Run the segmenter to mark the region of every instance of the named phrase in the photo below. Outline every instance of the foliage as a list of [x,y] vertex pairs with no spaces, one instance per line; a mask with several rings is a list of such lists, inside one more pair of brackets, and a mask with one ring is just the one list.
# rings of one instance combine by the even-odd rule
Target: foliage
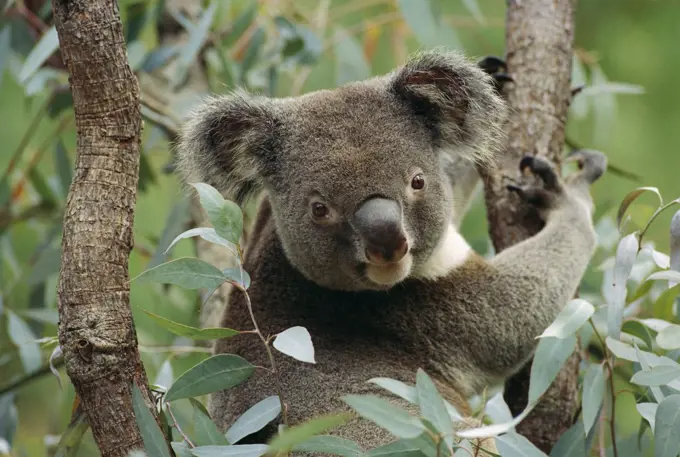
[[[205,186],[194,187],[211,217],[211,227],[190,227],[188,205],[171,174],[172,151],[169,146],[181,120],[205,92],[223,92],[238,85],[271,95],[293,95],[386,72],[402,61],[407,51],[423,46],[447,45],[477,54],[501,52],[502,20],[486,17],[481,11],[503,13],[480,0],[458,2],[385,0],[381,2],[291,2],[209,1],[197,9],[169,13],[168,3],[156,0],[120,0],[130,65],[140,81],[145,122],[134,247],[130,263],[133,310],[144,362],[155,390],[163,423],[149,423],[142,404],[136,405],[148,456],[164,455],[156,431],[171,432],[172,448],[178,456],[230,454],[263,455],[272,445],[355,457],[361,453],[353,442],[323,433],[341,418],[327,418],[281,434],[287,441],[247,446],[238,441],[280,418],[285,400],[275,392],[252,407],[225,434],[218,434],[202,405],[204,392],[239,384],[257,369],[231,355],[209,357],[205,342],[257,330],[196,327],[197,290],[210,292],[225,281],[247,293],[250,281],[246,270],[210,264],[195,258],[192,244],[180,241],[199,237],[230,254],[240,267],[238,238],[249,210],[223,200]],[[618,455],[665,455],[674,455],[676,422],[680,328],[677,315],[680,249],[665,254],[644,243],[654,233],[668,236],[651,221],[661,214],[644,202],[661,194],[653,188],[639,188],[624,199],[618,219],[620,226],[629,212],[638,231],[619,243],[615,220],[604,214],[598,225],[602,246],[584,284],[585,294],[570,304],[538,340],[537,359],[532,375],[532,402],[518,417],[511,418],[500,394],[476,399],[477,411],[488,426],[451,432],[462,418],[420,370],[415,387],[385,378],[366,380],[421,408],[419,418],[396,413],[386,402],[363,396],[345,398],[355,411],[402,436],[368,455],[469,454],[465,447],[474,436],[494,434],[502,455],[542,455],[512,431],[552,381],[565,356],[576,344],[588,358],[581,366],[583,406],[579,422],[566,432],[550,456],[585,455],[586,450],[612,452],[612,434],[616,437]],[[56,281],[59,268],[62,211],[74,171],[75,133],[68,77],[60,61],[50,2],[9,2],[0,18],[0,88],[9,153],[0,158],[0,333],[0,455],[77,455],[97,455],[71,385],[43,377],[64,368],[56,337]],[[569,125],[593,125],[592,135],[577,132],[576,138],[599,145],[606,144],[616,120],[618,94],[642,94],[639,86],[612,81],[591,53],[580,50],[574,58],[573,84],[586,86],[571,105]],[[313,336],[300,326],[263,339],[263,344],[306,363],[314,363]],[[190,77],[199,58],[206,72],[208,88],[192,86]],[[187,33],[185,41],[164,40],[161,25]],[[482,246],[483,223],[469,229],[474,246]],[[493,47],[480,46],[480,30],[492,33]]]

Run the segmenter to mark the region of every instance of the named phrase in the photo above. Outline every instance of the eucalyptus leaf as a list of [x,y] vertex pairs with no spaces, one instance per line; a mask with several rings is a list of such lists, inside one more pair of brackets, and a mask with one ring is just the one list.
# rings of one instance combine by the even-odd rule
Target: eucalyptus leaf
[[400,439],[401,440],[394,441],[385,445],[374,448],[363,454],[363,457],[425,457],[425,455],[416,444],[414,444],[412,440]]
[[0,84],[2,83],[5,67],[9,60],[9,56],[11,51],[11,26],[9,23],[5,23],[3,27],[0,30]]
[[[654,280],[666,280],[674,282],[676,285],[680,280],[680,271],[670,270],[663,271],[658,271],[650,275],[647,279],[647,281]],[[672,287],[674,286],[669,286]]]
[[658,404],[656,403],[645,402],[636,404],[636,409],[640,414],[649,424],[653,432],[654,431],[655,425],[655,420],[656,412],[658,408]]
[[198,446],[217,445],[228,445],[230,444],[217,427],[210,417],[209,413],[202,404],[193,398],[189,398],[194,410],[193,422],[194,424],[194,444]]
[[541,451],[526,438],[516,433],[509,433],[496,438],[496,445],[502,457],[547,457],[546,454]]
[[415,388],[395,379],[379,377],[377,378],[372,378],[366,381],[375,384],[405,400],[413,404],[418,404],[418,394],[416,388]]
[[133,381],[132,386],[132,404],[135,415],[135,419],[144,443],[145,450],[149,457],[171,457],[166,440],[154,417],[151,413],[138,386]]
[[535,406],[535,403],[529,403],[525,409],[517,416],[511,420],[506,422],[461,430],[456,432],[457,435],[463,438],[472,439],[478,438],[497,437],[497,436],[511,431],[523,420],[528,416]]
[[660,365],[652,367],[649,371],[638,371],[631,377],[630,381],[635,384],[647,386],[660,386],[668,384],[677,379],[680,378],[680,365],[676,366],[668,365]]
[[280,414],[281,408],[279,397],[275,395],[264,399],[254,405],[241,415],[227,431],[225,436],[229,443],[234,444],[243,438],[260,430],[273,420]]
[[586,444],[586,434],[584,434],[584,424],[579,420],[565,432],[560,437],[550,452],[550,457],[583,457],[587,455]]
[[182,324],[168,319],[145,310],[143,310],[144,312],[160,325],[174,334],[196,340],[212,340],[233,337],[241,332],[227,328],[203,328],[201,329]]
[[605,378],[603,366],[598,364],[592,364],[587,369],[584,378],[583,386],[582,403],[583,425],[586,436],[597,420],[600,408],[603,402],[605,390]]
[[453,423],[445,407],[444,401],[430,377],[421,369],[418,369],[416,379],[416,388],[421,416],[431,422],[444,437],[445,442],[450,449],[453,445]]
[[530,404],[536,402],[550,386],[566,361],[576,349],[577,341],[575,335],[571,335],[564,338],[559,338],[551,337],[541,338],[535,352],[534,359],[531,366],[530,381],[528,400]]
[[294,447],[305,442],[314,436],[343,424],[349,420],[350,416],[347,414],[334,414],[315,417],[293,427],[287,428],[273,438],[268,444],[270,451],[288,452]]
[[644,342],[648,349],[651,349],[653,342],[652,337],[647,327],[643,324],[637,320],[628,320],[623,323],[622,330],[623,332],[636,337],[640,339]]
[[58,35],[55,26],[53,25],[44,33],[26,58],[24,64],[19,73],[18,79],[21,84],[25,84],[28,80],[59,47]]
[[191,449],[185,441],[180,442],[170,442],[171,446],[177,457],[192,457]]
[[347,395],[341,398],[346,403],[361,416],[371,421],[390,432],[395,436],[401,438],[414,438],[420,435],[424,431],[423,427],[418,419],[408,414],[408,412],[379,397],[372,395]]
[[179,376],[165,394],[165,401],[169,402],[180,399],[198,396],[234,387],[248,378],[253,372],[255,367],[240,356],[229,354],[218,354],[202,361]]
[[675,324],[671,324],[659,331],[656,337],[656,341],[660,348],[667,350],[672,350],[680,348],[680,325]]
[[439,24],[435,16],[431,0],[397,0],[397,4],[402,15],[409,27],[422,45],[429,47],[437,46],[442,44],[439,40],[438,32],[439,30]]
[[336,85],[342,85],[349,82],[366,79],[370,76],[371,70],[362,47],[356,38],[339,28],[337,28],[335,33],[334,42],[334,52],[336,63]]
[[199,288],[213,289],[219,286],[227,280],[224,274],[218,269],[212,265],[199,259],[190,257],[183,257],[159,265],[150,269],[146,270],[135,278],[141,281],[150,281],[168,284],[172,284],[187,289],[201,289]]
[[680,428],[680,395],[675,394],[667,397],[659,404],[655,416],[655,420],[654,435],[655,439],[654,450],[654,457],[676,457],[680,451],[680,442],[678,435]]
[[[620,230],[623,218],[623,217],[630,206],[636,199],[645,193],[650,192],[655,194],[658,198],[660,207],[663,203],[663,199],[657,187],[640,187],[628,193],[623,199],[618,209],[617,216],[617,225]],[[586,91],[584,90],[582,93]]]
[[670,255],[669,264],[671,269],[675,271],[680,271],[680,210],[674,214],[671,220],[670,227]]
[[239,445],[219,446],[215,445],[199,446],[191,449],[192,455],[196,457],[259,457],[267,453],[269,450],[268,446],[263,444],[246,444],[244,445]]
[[617,248],[615,264],[613,271],[612,302],[608,304],[608,335],[613,338],[618,339],[620,335],[623,317],[623,312],[627,291],[626,285],[636,259],[638,250],[638,240],[635,233],[631,233],[623,238],[619,243]]
[[165,251],[165,253],[169,252],[172,247],[180,240],[192,237],[199,236],[206,241],[226,247],[235,253],[235,248],[234,244],[228,241],[217,234],[214,228],[210,227],[198,227],[186,231],[175,237]]
[[314,357],[314,349],[310,335],[306,328],[299,326],[294,326],[278,334],[273,342],[273,347],[279,351],[298,360],[309,363],[316,363]]
[[246,271],[241,268],[237,267],[233,267],[222,270],[227,280],[233,283],[246,290],[250,287],[251,279],[249,275]]
[[205,183],[193,183],[192,185],[198,192],[201,205],[206,212],[210,221],[218,235],[230,242],[234,244],[238,244],[243,230],[243,215],[238,205],[231,201],[225,200],[215,188]]
[[62,195],[65,199],[68,194],[72,178],[72,167],[68,155],[68,153],[61,139],[58,139],[54,149],[54,159]]
[[338,436],[328,435],[316,435],[301,443],[296,445],[291,449],[295,452],[320,453],[338,455],[345,457],[358,457],[363,453],[358,445],[353,441]]
[[41,353],[39,345],[33,332],[25,321],[11,310],[7,309],[6,312],[8,318],[7,325],[7,333],[11,342],[17,347],[21,361],[26,372],[31,373],[37,370],[41,367]]
[[595,310],[594,306],[583,299],[578,298],[570,300],[550,325],[538,338],[549,337],[564,338],[577,332],[580,327],[594,314]]

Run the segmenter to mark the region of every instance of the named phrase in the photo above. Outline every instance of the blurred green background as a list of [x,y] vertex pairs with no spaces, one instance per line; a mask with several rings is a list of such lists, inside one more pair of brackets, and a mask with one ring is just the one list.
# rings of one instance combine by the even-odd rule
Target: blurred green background
[[[237,84],[278,96],[332,87],[340,83],[390,71],[415,49],[440,44],[461,49],[470,56],[503,55],[505,1],[453,1],[339,0],[327,1],[236,1],[215,3],[210,15],[196,17],[159,14],[177,2],[126,0],[119,3],[126,30],[130,62],[139,76],[147,102],[141,178],[135,221],[135,247],[130,259],[131,278],[163,258],[162,252],[172,238],[186,228],[188,213],[183,191],[174,176],[164,171],[171,159],[166,136],[152,121],[160,119],[167,124],[181,118],[206,90],[225,91]],[[0,187],[0,394],[0,436],[11,445],[12,455],[47,456],[68,424],[74,394],[62,367],[62,388],[46,368],[56,335],[56,296],[62,211],[75,160],[75,131],[68,93],[62,90],[68,79],[53,52],[57,38],[48,31],[52,23],[49,1],[18,1],[7,4],[0,22],[0,172],[3,180]],[[570,141],[606,152],[613,166],[640,176],[638,182],[610,172],[594,188],[598,217],[612,215],[625,194],[639,185],[656,186],[667,201],[680,197],[680,92],[677,81],[680,70],[680,2],[656,0],[581,0],[577,8],[574,82],[594,87],[574,100],[567,130]],[[167,385],[172,378],[205,357],[205,350],[160,328],[143,313],[143,309],[192,325],[198,325],[199,296],[177,288],[132,282],[131,300],[143,358],[151,382]],[[483,253],[488,247],[483,201],[478,197],[464,225],[464,235]],[[182,84],[182,69],[194,69],[199,47],[206,62],[209,88]],[[663,253],[668,251],[668,225],[672,211],[658,217],[648,236]],[[633,226],[642,224],[657,207],[653,195],[643,196],[631,212]],[[184,41],[159,48],[159,22],[163,16],[164,30],[189,32]],[[585,291],[598,293],[601,276],[594,268],[585,281]],[[184,240],[171,253],[173,257],[194,254],[193,242]],[[88,432],[78,455],[98,455]],[[637,430],[637,419],[633,420],[623,427],[630,433]],[[189,406],[179,413],[191,428]],[[148,106],[166,103],[166,107],[150,114]],[[171,80],[159,86],[157,78],[165,73]]]

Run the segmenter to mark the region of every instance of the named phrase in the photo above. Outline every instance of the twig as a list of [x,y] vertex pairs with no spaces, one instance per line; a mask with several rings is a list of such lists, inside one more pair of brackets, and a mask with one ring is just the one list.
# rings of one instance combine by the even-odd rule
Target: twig
[[195,446],[186,434],[184,433],[175,417],[171,409],[170,402],[166,402],[165,404],[168,412],[170,416],[173,421],[173,425],[182,436],[189,446],[189,447],[194,448]]
[[254,315],[250,298],[245,288],[241,285],[243,282],[243,275],[242,252],[240,245],[237,244],[239,267],[241,278],[241,284],[234,284],[244,295],[246,300],[246,304],[252,321],[254,326],[254,330],[263,343],[265,347],[272,368],[272,372],[274,376],[277,387],[282,416],[284,425],[288,426],[287,412],[285,403],[283,397],[283,391],[274,357],[267,340],[263,335],[260,330]]
[[614,389],[614,368],[611,359],[611,355],[604,341],[591,318],[590,317],[589,322],[596,336],[601,343],[604,356],[605,366],[607,367],[609,376],[609,383],[611,398],[611,418],[609,422],[613,453],[613,457],[618,457],[618,451],[616,442],[615,421],[615,406],[617,393]]
[[[0,388],[0,397],[7,393],[12,391],[23,386],[23,384],[28,383],[43,376],[47,374],[51,374],[50,364],[46,364],[36,370],[21,377],[7,385]],[[62,358],[55,362],[52,366],[57,369],[61,368],[64,364],[64,359]]]

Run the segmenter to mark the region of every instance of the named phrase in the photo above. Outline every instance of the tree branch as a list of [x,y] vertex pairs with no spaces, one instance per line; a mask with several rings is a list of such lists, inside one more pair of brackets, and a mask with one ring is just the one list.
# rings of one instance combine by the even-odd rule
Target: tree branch
[[94,437],[103,457],[125,457],[134,449],[143,449],[143,442],[136,424],[131,395],[132,382],[136,383],[144,395],[150,410],[157,417],[144,368],[140,359],[129,300],[128,258],[133,245],[133,223],[139,167],[139,155],[142,124],[140,112],[138,83],[128,64],[122,26],[116,0],[53,0],[53,8],[62,56],[70,75],[77,131],[77,149],[76,172],[68,195],[64,218],[61,267],[58,287],[59,341],[63,351],[66,371],[81,401]]
[[[506,153],[496,170],[481,170],[485,184],[485,197],[490,234],[495,248],[498,252],[537,233],[544,226],[538,216],[518,206],[518,200],[506,191],[503,176],[516,176],[519,160],[526,154],[546,156],[559,167],[565,140],[565,127],[571,95],[570,83],[572,62],[574,29],[573,12],[576,0],[508,0],[506,16],[506,63],[515,83],[505,87],[512,114],[508,124],[508,140]],[[572,425],[577,407],[577,382],[579,355],[576,351],[565,365],[555,381],[531,414],[516,429],[545,452],[549,452],[563,432]],[[520,413],[527,404],[530,369],[530,363],[506,384],[505,398],[514,415]]]

